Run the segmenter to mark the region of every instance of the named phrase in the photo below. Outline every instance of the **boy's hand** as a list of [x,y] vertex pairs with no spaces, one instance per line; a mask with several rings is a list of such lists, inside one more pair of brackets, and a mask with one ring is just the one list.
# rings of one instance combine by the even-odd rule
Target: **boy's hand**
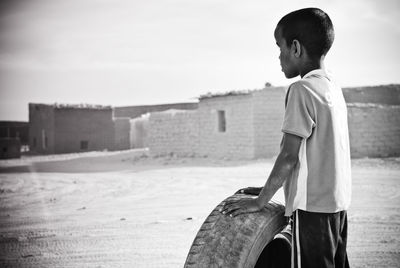
[[262,204],[260,205],[257,198],[248,198],[250,199],[245,199],[228,201],[224,204],[222,209],[220,209],[221,214],[226,214],[230,216],[230,217],[234,217],[240,214],[257,212],[262,210],[263,206]]

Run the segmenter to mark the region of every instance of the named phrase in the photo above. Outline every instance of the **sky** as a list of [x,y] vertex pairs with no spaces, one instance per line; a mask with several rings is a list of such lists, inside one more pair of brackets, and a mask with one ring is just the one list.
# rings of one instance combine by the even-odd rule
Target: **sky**
[[267,81],[276,87],[288,85],[300,78],[285,79],[279,64],[279,49],[276,45],[273,34],[276,24],[282,16],[294,10],[307,7],[319,7],[329,14],[335,27],[335,41],[326,59],[326,67],[332,72],[343,87],[360,86],[400,83],[400,23],[400,0],[318,0],[314,1],[296,0],[253,0],[249,1],[229,0],[10,0],[1,0],[0,5],[0,120],[28,121],[28,103],[84,103],[120,106],[156,104],[196,101],[199,96],[211,92],[215,93],[235,90],[262,89]]

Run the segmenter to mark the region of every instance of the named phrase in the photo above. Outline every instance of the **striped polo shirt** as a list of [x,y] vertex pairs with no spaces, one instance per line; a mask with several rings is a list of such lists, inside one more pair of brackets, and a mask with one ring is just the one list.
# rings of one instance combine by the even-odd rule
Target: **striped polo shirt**
[[282,132],[293,134],[302,138],[301,146],[299,152],[299,162],[291,176],[284,183],[284,189],[286,205],[285,215],[289,216],[297,209],[312,212],[332,213],[348,209],[351,198],[351,166],[346,104],[341,89],[324,70],[318,69],[310,72],[301,79],[290,86],[286,95],[285,114],[282,128]]

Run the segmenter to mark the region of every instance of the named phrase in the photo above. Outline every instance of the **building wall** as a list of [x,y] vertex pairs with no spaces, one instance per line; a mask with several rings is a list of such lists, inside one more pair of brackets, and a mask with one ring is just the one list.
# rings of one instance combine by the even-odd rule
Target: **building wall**
[[180,103],[168,104],[152,105],[132,106],[118,107],[114,107],[114,117],[124,117],[135,118],[139,117],[144,114],[152,112],[157,112],[164,111],[172,109],[183,110],[194,110],[198,108],[198,103],[196,102],[194,103]]
[[[251,94],[245,94],[241,95],[226,96],[207,98],[200,100],[198,112],[199,114],[199,149],[198,151],[200,155],[222,158],[231,158],[235,159],[240,158],[249,159],[254,157],[253,113],[253,104]],[[225,115],[226,129],[223,133],[219,129],[219,124],[218,111],[224,111]]]
[[365,157],[375,157],[400,156],[400,106],[365,104],[348,104],[348,114],[351,152],[352,158]]
[[149,114],[147,114],[130,120],[130,148],[144,148],[148,147],[148,140],[149,118]]
[[55,153],[55,148],[54,125],[54,107],[49,105],[39,104],[35,104],[29,103],[29,147],[31,152],[42,154],[48,154]]
[[114,118],[114,150],[123,150],[130,149],[130,118]]
[[105,109],[65,108],[56,108],[55,111],[54,121],[55,135],[55,153],[67,153],[84,151],[103,150],[107,149],[109,150],[114,148],[114,124],[112,118],[112,108]]
[[279,147],[283,134],[281,131],[285,108],[284,104],[286,91],[287,88],[283,87],[270,87],[263,90],[253,92],[253,98],[254,106],[253,110],[254,116],[254,120],[255,158],[263,158],[275,156],[279,153]]
[[[281,128],[284,114],[284,103],[286,88],[269,88],[242,95],[211,97],[202,99],[199,104],[199,108],[196,112],[162,113],[151,114],[148,130],[150,134],[149,149],[157,154],[175,153],[180,154],[194,154],[200,156],[220,157],[238,159],[259,158],[276,156],[279,152],[279,147],[282,136]],[[350,135],[351,153],[353,158],[364,157],[400,156],[400,106],[368,104],[348,104],[348,118]],[[219,131],[218,111],[225,111],[226,128],[225,132]]]
[[27,122],[13,121],[0,121],[0,138],[19,138],[21,143],[25,145],[29,145],[29,123]]
[[395,85],[385,85],[377,86],[361,87],[343,88],[344,97],[347,103],[372,103],[379,104],[396,105],[400,105],[400,85],[399,84]]
[[199,144],[199,127],[198,112],[194,111],[168,110],[169,111],[151,113],[148,122],[148,134],[147,141],[153,155],[166,155],[173,154],[183,156],[193,156],[198,154]]
[[21,142],[19,138],[6,138],[0,137],[0,159],[5,159],[20,158],[21,154]]

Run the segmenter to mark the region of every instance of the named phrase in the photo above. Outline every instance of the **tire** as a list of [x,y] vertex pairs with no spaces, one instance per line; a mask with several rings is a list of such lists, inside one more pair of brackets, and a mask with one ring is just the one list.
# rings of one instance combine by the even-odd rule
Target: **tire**
[[[244,198],[249,198],[249,195],[237,193],[222,202],[212,211],[203,224],[198,232],[190,249],[185,263],[184,268],[212,268],[216,267],[231,268],[244,268],[265,267],[265,260],[266,256],[270,256],[267,246],[274,238],[287,224],[287,220],[284,215],[284,206],[273,202],[268,203],[261,212],[238,215],[234,218],[221,214],[219,210],[224,202],[230,200],[238,200]],[[263,266],[256,262],[263,259]]]

